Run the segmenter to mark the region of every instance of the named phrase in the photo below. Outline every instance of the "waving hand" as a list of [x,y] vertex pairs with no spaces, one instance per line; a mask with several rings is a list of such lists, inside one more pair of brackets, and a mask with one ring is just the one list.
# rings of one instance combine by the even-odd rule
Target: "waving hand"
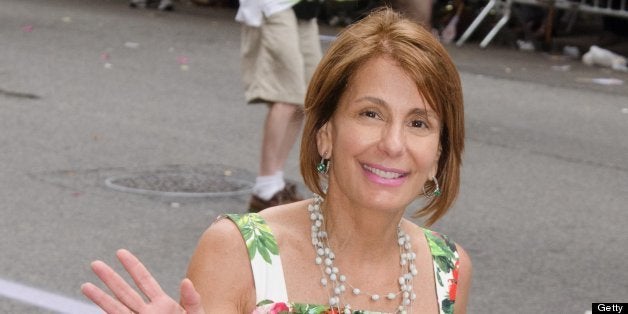
[[110,295],[91,283],[86,283],[81,286],[82,293],[107,313],[111,314],[116,313],[145,313],[166,314],[175,313],[204,314],[200,296],[189,279],[185,279],[181,282],[180,291],[180,304],[165,293],[158,283],[138,258],[126,250],[122,249],[116,253],[119,260],[134,281],[136,285],[148,301],[143,298],[141,294],[132,287],[117,273],[109,266],[101,261],[96,261],[91,264],[92,269],[114,295]]

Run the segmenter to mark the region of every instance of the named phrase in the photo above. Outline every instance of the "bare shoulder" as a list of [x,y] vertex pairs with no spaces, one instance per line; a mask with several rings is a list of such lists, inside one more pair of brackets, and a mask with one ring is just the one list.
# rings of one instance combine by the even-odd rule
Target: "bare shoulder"
[[471,284],[472,272],[472,264],[470,256],[466,252],[463,247],[456,243],[456,248],[459,255],[459,272],[456,302],[455,310],[455,314],[463,314],[467,312],[466,310],[468,302]]
[[307,215],[307,207],[311,200],[304,200],[298,202],[282,205],[264,210],[265,211],[259,212],[270,227],[279,242],[287,237],[291,238],[307,234],[309,237],[309,233],[304,232],[304,230],[309,230],[309,215]]
[[201,295],[203,305],[206,312],[213,313],[251,312],[255,306],[255,294],[254,283],[247,250],[243,239],[237,226],[228,219],[220,219],[213,224],[204,232],[190,261],[188,269],[188,275]]
[[196,253],[203,253],[198,257],[202,258],[208,256],[205,254],[215,253],[219,253],[223,256],[231,258],[243,257],[248,260],[246,246],[238,228],[233,222],[228,219],[219,219],[210,226],[202,235],[199,241]]
[[472,264],[470,256],[468,254],[460,244],[456,243],[456,248],[459,255],[459,263],[460,271],[466,273],[470,275],[472,271]]

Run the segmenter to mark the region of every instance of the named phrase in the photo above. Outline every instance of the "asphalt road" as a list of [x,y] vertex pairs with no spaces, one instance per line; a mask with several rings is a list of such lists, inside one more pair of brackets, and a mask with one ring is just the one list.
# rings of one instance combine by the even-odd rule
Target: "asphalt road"
[[[80,283],[96,278],[89,271],[90,260],[114,261],[114,250],[127,247],[143,258],[167,291],[175,295],[198,237],[220,212],[244,212],[248,196],[196,197],[164,197],[120,192],[105,186],[106,179],[168,173],[207,174],[214,178],[253,181],[258,164],[260,132],[266,108],[245,106],[239,74],[239,29],[232,9],[191,7],[180,4],[174,13],[128,9],[124,0],[0,0],[0,265],[0,313],[48,313],[86,301],[79,292]],[[524,53],[493,45],[483,51],[472,45],[448,47],[461,71],[465,93],[467,136],[461,195],[453,210],[434,227],[463,245],[472,257],[475,271],[469,313],[585,313],[593,302],[628,302],[628,248],[628,74],[584,66],[576,60],[539,53]],[[291,179],[300,182],[296,151],[292,152],[286,172]],[[598,77],[622,80],[623,85],[602,85],[591,82]],[[339,29],[323,27],[321,33],[333,36]]]

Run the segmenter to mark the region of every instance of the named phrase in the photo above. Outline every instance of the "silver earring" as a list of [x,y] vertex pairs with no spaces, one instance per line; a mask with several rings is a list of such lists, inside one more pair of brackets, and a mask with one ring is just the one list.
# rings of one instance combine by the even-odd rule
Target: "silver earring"
[[329,166],[330,160],[325,158],[325,156],[328,154],[325,152],[322,157],[320,162],[316,165],[316,170],[321,174],[327,174],[329,170],[330,166],[330,164]]
[[425,184],[423,187],[423,194],[426,198],[431,199],[434,197],[438,197],[441,196],[442,192],[439,186],[438,180],[437,180],[435,176],[431,178],[434,183],[434,187],[433,191],[426,191]]

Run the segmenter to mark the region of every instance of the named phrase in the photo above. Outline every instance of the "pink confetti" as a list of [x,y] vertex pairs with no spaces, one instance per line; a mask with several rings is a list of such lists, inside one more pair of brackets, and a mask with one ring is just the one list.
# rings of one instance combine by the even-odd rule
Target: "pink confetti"
[[178,64],[183,65],[184,65],[188,64],[189,59],[185,56],[180,56],[176,58],[178,59],[177,60]]
[[22,27],[22,30],[25,32],[29,33],[33,31],[33,26],[31,25],[26,25]]
[[74,197],[78,197],[82,195],[82,193],[80,192],[73,192],[72,195]]
[[100,57],[101,60],[103,61],[107,61],[111,58],[110,57],[109,53],[105,52],[103,52]]

